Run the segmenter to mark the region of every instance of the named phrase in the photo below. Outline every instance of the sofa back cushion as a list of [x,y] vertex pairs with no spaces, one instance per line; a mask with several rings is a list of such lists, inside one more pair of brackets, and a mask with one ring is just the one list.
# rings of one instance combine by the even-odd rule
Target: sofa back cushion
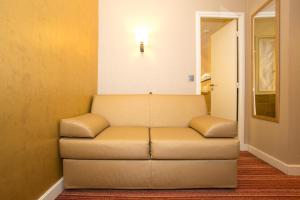
[[91,113],[99,114],[105,118],[109,122],[111,126],[133,126],[156,127],[188,127],[189,123],[194,117],[206,115],[207,113],[204,96],[194,95],[157,95],[154,94],[150,95],[100,95],[94,96]]
[[99,114],[105,118],[109,122],[111,126],[138,126],[149,127],[149,95],[98,95],[94,96],[91,113]]
[[189,123],[194,117],[198,116],[202,116],[207,114],[206,105],[205,101],[204,96],[196,95],[151,95],[150,100],[150,127],[188,127]]

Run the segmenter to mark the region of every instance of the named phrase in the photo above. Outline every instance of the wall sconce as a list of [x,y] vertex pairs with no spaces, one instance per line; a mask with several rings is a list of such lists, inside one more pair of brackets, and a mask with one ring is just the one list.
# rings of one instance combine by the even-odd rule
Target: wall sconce
[[136,40],[139,45],[140,50],[141,54],[143,54],[145,50],[145,45],[147,44],[148,40],[148,30],[145,28],[139,28],[135,30],[135,34]]
[[144,51],[144,42],[142,40],[140,43],[140,51],[143,55]]

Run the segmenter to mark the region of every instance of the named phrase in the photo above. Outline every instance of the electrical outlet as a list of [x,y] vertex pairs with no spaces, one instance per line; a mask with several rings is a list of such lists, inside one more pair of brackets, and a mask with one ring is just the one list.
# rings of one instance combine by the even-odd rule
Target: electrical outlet
[[195,80],[194,75],[188,75],[188,81],[193,82],[194,82],[194,78]]

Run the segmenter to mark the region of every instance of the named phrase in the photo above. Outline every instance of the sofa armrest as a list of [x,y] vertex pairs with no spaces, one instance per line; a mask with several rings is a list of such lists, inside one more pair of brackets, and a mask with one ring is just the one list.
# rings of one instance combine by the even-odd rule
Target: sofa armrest
[[109,126],[109,124],[102,116],[95,114],[88,113],[88,114],[83,115],[76,117],[66,119],[62,119],[60,122],[60,135],[63,137],[80,137],[80,138],[84,137],[89,138],[93,138],[96,136],[103,130]]
[[212,138],[232,138],[237,136],[237,125],[236,121],[228,120],[211,116],[200,116],[202,117],[197,117],[191,120],[189,126],[194,129],[200,133],[205,137]]

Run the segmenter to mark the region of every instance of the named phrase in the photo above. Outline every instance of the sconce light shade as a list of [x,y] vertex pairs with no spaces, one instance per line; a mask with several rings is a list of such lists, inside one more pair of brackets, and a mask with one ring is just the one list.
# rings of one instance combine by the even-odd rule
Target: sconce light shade
[[138,28],[135,30],[135,34],[136,40],[140,47],[140,52],[143,53],[144,53],[145,49],[145,45],[147,44],[148,40],[148,30],[145,28]]
[[143,55],[144,51],[144,42],[141,41],[140,44],[140,51]]

